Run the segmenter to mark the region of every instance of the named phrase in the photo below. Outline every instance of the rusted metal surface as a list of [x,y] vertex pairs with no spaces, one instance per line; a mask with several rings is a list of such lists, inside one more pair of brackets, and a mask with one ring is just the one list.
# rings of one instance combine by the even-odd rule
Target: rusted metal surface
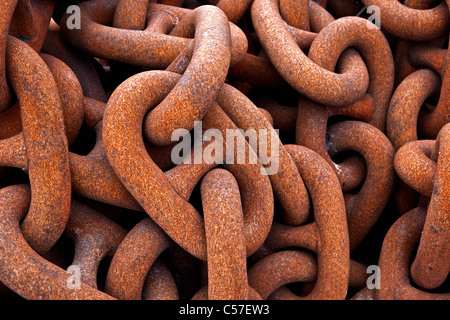
[[100,262],[108,255],[112,256],[123,239],[127,234],[126,229],[86,205],[76,201],[72,201],[71,206],[71,211],[65,232],[74,242],[75,248],[74,258],[72,264],[80,268],[81,281],[94,288],[97,288],[97,273]]
[[[151,111],[146,120],[146,136],[149,141],[159,145],[165,145],[171,142],[170,138],[173,131],[178,128],[192,129],[194,121],[201,120],[216,97],[225,80],[231,57],[231,42],[229,24],[224,14],[218,8],[205,6],[194,10],[196,31],[194,46],[190,63],[184,72],[182,78],[168,96],[155,108]],[[195,86],[195,82],[203,84],[200,86]],[[178,99],[181,95],[184,99]]]
[[0,110],[2,111],[10,107],[13,98],[11,90],[7,82],[5,68],[5,59],[7,42],[7,38],[9,31],[9,26],[11,22],[16,5],[18,0],[12,1],[4,1],[0,6],[0,13],[1,17],[0,22],[0,42],[1,44],[0,51]]
[[424,226],[426,215],[426,209],[419,207],[407,213],[397,220],[386,235],[380,255],[380,268],[387,270],[385,276],[381,278],[381,288],[377,294],[377,299],[386,300],[402,299],[407,300],[428,300],[443,299],[447,300],[450,298],[448,293],[438,294],[415,288],[411,285],[410,266],[410,262]]
[[[270,0],[209,0],[205,2],[174,0],[92,0],[76,3],[80,15],[65,10],[71,1],[37,0],[6,0],[0,6],[0,300],[21,297],[26,299],[217,300],[371,300],[450,299],[448,288],[450,257],[450,68],[448,46],[450,24],[449,1],[415,0],[312,1]],[[379,10],[381,22],[368,8]]]
[[[274,0],[256,0],[252,7],[252,18],[255,28],[264,50],[271,59],[271,61],[286,81],[294,88],[302,94],[315,101],[325,104],[341,106],[350,104],[361,98],[367,89],[368,83],[368,75],[362,60],[355,60],[357,53],[353,51],[347,53],[343,63],[344,65],[348,66],[341,74],[337,74],[322,67],[309,58],[305,54],[297,45],[281,17],[278,8],[278,1]],[[348,60],[354,58],[350,68]],[[315,2],[310,2],[311,6]],[[282,46],[278,45],[283,42]]]
[[304,179],[311,196],[314,208],[314,222],[306,225],[296,227],[284,225],[274,226],[268,238],[268,247],[275,250],[291,246],[302,247],[316,252],[318,259],[318,279],[314,289],[307,298],[314,299],[341,299],[345,298],[348,283],[350,256],[347,220],[345,213],[345,203],[338,179],[326,161],[316,153],[304,147],[289,144],[288,149]]
[[217,300],[243,300],[248,299],[248,288],[246,254],[244,231],[244,224],[243,213],[238,184],[236,180],[230,172],[222,169],[215,169],[206,174],[201,183],[202,201],[204,212],[208,262],[208,299]]
[[108,274],[106,279],[105,292],[121,300],[141,299],[143,285],[147,275],[153,263],[157,258],[169,245],[169,240],[162,230],[149,218],[145,218],[130,231],[119,245],[108,270]]
[[436,163],[431,158],[435,143],[433,140],[418,140],[407,143],[399,149],[395,156],[394,164],[395,166],[396,172],[402,181],[418,192],[428,197],[431,197],[433,188],[435,173],[436,175]]
[[423,230],[417,253],[414,261],[411,267],[411,275],[415,282],[422,287],[428,289],[433,289],[438,287],[444,282],[448,275],[450,264],[450,252],[448,244],[450,240],[450,230],[449,189],[448,185],[449,181],[450,163],[449,146],[450,140],[450,125],[446,125],[439,133],[435,145],[435,149],[431,158],[437,162],[437,171],[435,176],[433,189]]
[[416,9],[406,6],[396,0],[388,0],[384,1],[378,0],[361,0],[367,6],[374,5],[378,6],[383,14],[383,18],[381,24],[382,28],[391,34],[401,39],[413,41],[426,41],[440,38],[447,35],[449,30],[450,25],[449,12],[448,7],[445,1],[441,1],[435,8],[422,10]]
[[142,297],[143,300],[179,300],[179,295],[176,283],[174,278],[170,271],[161,259],[157,259],[153,264],[150,269],[148,273],[143,286]]
[[328,131],[330,150],[337,152],[352,149],[364,156],[367,166],[367,174],[363,185],[358,193],[349,195],[346,199],[346,203],[350,241],[350,249],[353,250],[357,247],[374,225],[388,202],[394,188],[395,182],[395,171],[392,165],[394,158],[394,149],[386,136],[375,127],[363,122],[350,121],[346,121],[331,125]]
[[[0,240],[1,246],[1,281],[14,291],[23,297],[29,299],[45,299],[54,300],[77,299],[85,300],[88,299],[112,299],[112,297],[102,292],[97,290],[86,284],[82,283],[79,290],[70,289],[67,285],[67,280],[70,275],[64,269],[60,268],[41,257],[30,247],[24,238],[19,224],[20,220],[25,216],[31,201],[31,196],[32,192],[29,186],[23,185],[17,185],[4,188],[0,191],[1,197],[1,206],[2,216],[1,220],[2,230],[9,230],[9,232],[2,232]],[[18,264],[22,267],[17,268]]]
[[339,108],[328,107],[319,105],[310,100],[302,98],[299,99],[298,110],[299,115],[295,126],[296,138],[296,143],[309,148],[319,153],[322,157],[326,159],[335,170],[344,191],[348,191],[353,189],[359,185],[364,179],[366,175],[365,165],[360,161],[358,156],[353,156],[341,163],[336,167],[328,152],[329,146],[327,127],[329,118],[333,116],[340,115],[349,116],[356,119],[369,122],[374,112],[374,101],[371,95],[366,94],[364,97],[353,104],[345,107]]
[[396,151],[407,142],[418,140],[417,130],[419,114],[422,106],[428,98],[438,93],[441,87],[441,79],[435,72],[429,69],[423,69],[412,73],[401,82],[392,96],[387,117],[387,125],[386,132]]
[[68,150],[68,143],[65,135],[61,102],[55,81],[46,64],[32,48],[16,38],[8,36],[6,53],[8,78],[11,82],[20,104],[24,142],[24,148],[26,152],[27,163],[33,197],[29,212],[22,223],[24,235],[32,247],[39,252],[44,252],[50,249],[56,242],[63,232],[69,216],[71,191]]
[[56,2],[55,0],[18,0],[12,20],[11,19],[9,34],[17,37],[32,47],[37,53],[41,50],[50,21]]

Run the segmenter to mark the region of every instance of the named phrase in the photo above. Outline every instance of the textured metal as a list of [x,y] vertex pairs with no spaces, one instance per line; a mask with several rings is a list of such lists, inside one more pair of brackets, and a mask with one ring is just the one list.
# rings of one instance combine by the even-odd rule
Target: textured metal
[[450,191],[448,186],[450,170],[450,125],[446,125],[440,132],[436,140],[435,147],[432,157],[437,163],[437,170],[434,182],[433,190],[430,201],[424,227],[415,259],[411,267],[411,275],[415,282],[422,287],[428,289],[436,288],[443,284],[449,273],[450,269],[450,250],[448,245],[450,240]]
[[435,7],[431,9],[421,10],[408,7],[396,0],[388,0],[384,1],[378,0],[361,0],[367,6],[374,5],[379,7],[383,17],[381,20],[381,27],[391,34],[401,39],[413,41],[426,41],[440,38],[447,35],[449,30],[450,24],[449,12],[446,2],[442,1]]
[[81,282],[81,288],[77,290],[70,289],[67,285],[67,281],[70,276],[68,272],[44,259],[31,248],[23,237],[19,224],[20,221],[26,214],[31,201],[31,194],[30,187],[25,185],[17,185],[4,188],[0,192],[0,202],[2,217],[0,220],[2,230],[9,230],[9,232],[1,232],[0,243],[1,248],[0,253],[1,281],[24,298],[33,300],[40,299],[57,300],[76,299],[80,300],[95,299],[112,299],[112,297]]
[[448,46],[450,25],[449,0],[362,0],[208,0],[204,2],[181,0],[90,0],[86,1],[6,0],[0,3],[0,299],[92,300],[328,300],[332,299],[373,300],[449,300],[448,279],[450,260],[450,68]]
[[312,299],[343,299],[346,294],[349,276],[350,261],[349,256],[350,252],[347,222],[344,199],[338,179],[326,161],[316,153],[304,147],[292,145],[288,145],[287,147],[299,170],[311,195],[314,208],[314,222],[297,227],[278,224],[274,225],[268,238],[267,245],[270,249],[275,250],[288,247],[302,247],[317,253],[318,259],[317,281],[314,289],[307,298]]
[[61,101],[54,78],[45,63],[32,48],[14,37],[8,36],[6,55],[7,63],[7,73],[20,104],[24,142],[24,148],[32,190],[33,197],[29,212],[21,224],[25,237],[32,247],[39,252],[44,252],[50,249],[56,242],[64,230],[69,216],[71,195],[71,189],[67,138],[65,136]]
[[389,230],[384,239],[380,255],[379,266],[381,270],[385,270],[384,275],[381,279],[380,289],[376,294],[377,299],[386,300],[447,300],[450,298],[448,293],[439,294],[427,292],[412,286],[410,278],[410,262],[419,239],[425,222],[426,214],[426,209],[418,207],[401,216],[392,226]]

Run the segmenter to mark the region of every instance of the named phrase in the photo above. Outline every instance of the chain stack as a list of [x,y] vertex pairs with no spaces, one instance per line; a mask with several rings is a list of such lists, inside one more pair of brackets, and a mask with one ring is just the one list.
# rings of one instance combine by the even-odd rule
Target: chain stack
[[[0,299],[243,300],[282,299],[371,299],[378,300],[450,299],[448,276],[450,269],[450,64],[448,52],[450,25],[450,0],[361,0],[195,0],[106,0],[70,1],[42,0],[3,0],[0,9]],[[178,145],[172,135],[182,129],[186,136],[198,129],[204,136],[180,164],[172,158]],[[196,150],[203,154],[220,145],[226,152],[196,161]],[[377,26],[368,8],[379,10],[381,26]],[[271,152],[271,161],[259,153],[264,144]],[[229,129],[239,132],[237,139],[227,137]],[[242,155],[246,161],[222,161]],[[220,133],[222,140],[208,136],[212,131]],[[254,130],[255,140],[243,134]],[[278,170],[268,173],[275,160]],[[378,267],[372,277],[368,266]],[[372,278],[380,283],[371,288]]]

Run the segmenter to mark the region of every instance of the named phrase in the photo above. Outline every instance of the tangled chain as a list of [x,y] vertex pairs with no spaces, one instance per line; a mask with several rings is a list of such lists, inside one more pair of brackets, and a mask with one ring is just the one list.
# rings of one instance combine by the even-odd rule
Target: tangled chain
[[[450,269],[450,64],[448,52],[450,24],[449,0],[329,0],[197,0],[94,0],[82,1],[30,0],[2,0],[0,10],[0,299],[101,299],[144,300],[381,299],[450,299],[448,276]],[[197,131],[204,135],[180,163],[173,156],[179,145],[172,137],[182,129],[184,139]],[[381,20],[370,14],[369,7],[379,13]],[[272,157],[260,154],[264,145]],[[368,272],[370,266],[379,268],[375,275]],[[230,130],[239,133],[233,139],[227,135]],[[195,158],[212,150],[211,157]],[[226,161],[243,155],[244,161]],[[244,133],[256,132],[255,140]]]

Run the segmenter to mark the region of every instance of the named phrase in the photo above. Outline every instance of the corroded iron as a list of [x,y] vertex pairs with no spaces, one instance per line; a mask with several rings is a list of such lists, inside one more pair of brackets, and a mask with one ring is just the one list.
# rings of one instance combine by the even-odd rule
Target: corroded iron
[[70,210],[71,190],[68,150],[68,143],[65,135],[61,102],[56,83],[50,71],[40,56],[29,46],[12,36],[8,36],[6,55],[8,77],[17,96],[20,104],[24,143],[24,147],[33,196],[29,211],[22,224],[24,236],[33,248],[40,252],[44,252],[50,249],[61,235],[66,225]]
[[[309,294],[308,299],[341,299],[345,296],[348,284],[350,263],[349,254],[349,241],[344,199],[337,176],[323,158],[316,153],[302,146],[288,145],[288,149],[305,181],[312,198],[313,205],[315,209],[314,216],[314,222],[301,226],[274,225],[267,241],[267,246],[273,250],[277,250],[291,246],[302,247],[316,252],[318,259],[317,281],[313,291]],[[341,274],[337,277],[332,275],[337,273]]]
[[417,284],[424,288],[431,289],[439,287],[446,279],[450,270],[450,252],[448,244],[450,240],[450,217],[449,208],[450,204],[449,187],[448,189],[450,166],[449,158],[450,138],[450,125],[446,125],[440,132],[436,140],[435,149],[431,158],[437,162],[436,174],[432,193],[424,226],[417,253],[414,261],[411,267],[411,276]]
[[[448,288],[450,257],[450,153],[450,68],[448,46],[450,23],[449,0],[362,0],[208,0],[204,2],[181,0],[90,0],[86,1],[6,0],[0,4],[0,299],[22,298],[56,300],[308,300],[337,299],[370,300],[450,299]],[[67,11],[70,2],[80,11]]]
[[373,5],[378,6],[383,14],[383,18],[381,24],[382,28],[391,34],[401,39],[415,41],[426,41],[436,39],[447,35],[450,27],[449,11],[446,2],[442,1],[435,8],[422,10],[408,7],[396,0],[388,0],[384,1],[378,0],[361,0],[367,6]]

